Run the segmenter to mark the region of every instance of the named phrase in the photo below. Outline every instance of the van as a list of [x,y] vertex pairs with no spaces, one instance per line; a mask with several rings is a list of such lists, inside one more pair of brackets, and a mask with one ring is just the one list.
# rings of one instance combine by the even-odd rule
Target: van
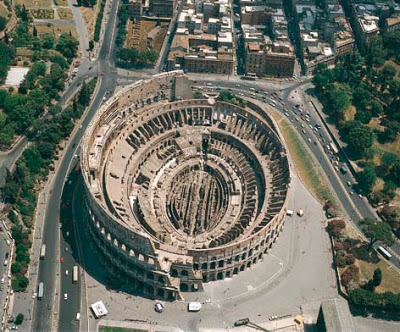
[[294,213],[293,210],[287,210],[286,214],[288,215],[286,216],[291,216],[289,217],[293,216]]
[[79,312],[76,314],[76,321],[80,321],[80,316],[81,316]]

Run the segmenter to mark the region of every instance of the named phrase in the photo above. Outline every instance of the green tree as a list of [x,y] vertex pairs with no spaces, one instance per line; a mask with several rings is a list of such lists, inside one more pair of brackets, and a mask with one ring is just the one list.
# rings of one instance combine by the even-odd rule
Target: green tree
[[15,321],[15,325],[21,325],[24,319],[24,315],[21,313],[20,313],[16,316]]
[[89,104],[90,100],[90,93],[87,85],[86,82],[83,82],[78,98],[78,102],[83,106],[87,106]]
[[76,55],[78,48],[79,43],[75,38],[68,34],[65,33],[60,36],[56,45],[56,50],[60,52],[62,54],[68,59],[73,59]]
[[359,124],[350,128],[347,139],[350,147],[353,151],[355,151],[360,155],[365,154],[367,150],[371,147],[375,139],[374,133],[369,126],[363,124]]
[[24,276],[20,276],[13,280],[12,281],[12,286],[13,290],[17,292],[21,292],[25,291],[29,283],[29,279]]
[[357,175],[358,179],[359,185],[362,190],[365,194],[369,194],[371,192],[374,185],[376,181],[377,177],[374,167],[371,164],[367,164],[364,168],[364,170]]
[[42,47],[45,49],[51,49],[54,47],[55,39],[54,41],[54,36],[51,34],[45,34],[42,38]]
[[94,42],[95,41],[91,40],[89,42],[89,49],[91,52],[94,48]]
[[385,80],[389,80],[393,79],[397,72],[395,68],[392,65],[386,64],[382,70],[382,74]]
[[5,18],[2,16],[0,16],[0,31],[3,31],[5,29],[7,22],[6,18]]
[[368,250],[371,250],[373,244],[379,241],[389,246],[393,245],[394,242],[390,226],[384,222],[374,220],[370,218],[364,218],[361,222],[365,236],[370,240],[368,247]]
[[373,279],[372,277],[372,282],[375,287],[377,287],[381,284],[382,278],[382,271],[378,268],[374,270]]
[[11,268],[11,272],[14,274],[18,274],[21,270],[21,263],[17,262],[13,262],[15,263],[12,263]]

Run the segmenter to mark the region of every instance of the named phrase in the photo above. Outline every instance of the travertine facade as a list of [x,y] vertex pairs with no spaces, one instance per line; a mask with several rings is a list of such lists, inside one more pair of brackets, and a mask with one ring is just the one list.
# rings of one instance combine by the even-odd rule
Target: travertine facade
[[142,291],[146,296],[173,299],[182,298],[184,292],[202,290],[203,283],[228,278],[250,267],[262,258],[280,233],[285,217],[290,176],[286,151],[273,123],[264,110],[254,105],[244,108],[211,99],[185,99],[177,94],[187,90],[190,83],[181,70],[157,75],[150,79],[137,82],[119,92],[102,107],[89,126],[82,143],[81,163],[86,191],[85,203],[89,232],[111,272],[129,287]]

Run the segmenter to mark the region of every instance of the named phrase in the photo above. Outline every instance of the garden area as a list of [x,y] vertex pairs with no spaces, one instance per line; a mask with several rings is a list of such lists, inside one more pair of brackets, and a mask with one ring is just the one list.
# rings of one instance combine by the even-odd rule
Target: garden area
[[[357,184],[354,189],[358,192],[364,194],[375,207],[389,204],[397,207],[395,213],[399,218],[400,196],[400,78],[398,71],[400,60],[400,31],[394,31],[376,37],[365,51],[365,55],[356,52],[349,54],[339,61],[334,69],[319,68],[313,80],[315,91],[324,106],[324,111],[328,116],[328,121],[332,123],[338,128],[342,141],[346,144],[345,151],[357,172]],[[393,232],[399,237],[400,231],[398,223],[391,223]]]
[[375,314],[380,317],[386,317],[391,318],[399,315],[400,311],[400,274],[393,269],[391,265],[387,263],[385,259],[378,255],[373,246],[378,240],[387,245],[391,245],[393,241],[390,228],[384,223],[378,223],[367,218],[362,221],[363,226],[363,230],[368,239],[368,242],[364,241],[354,228],[341,219],[331,219],[328,223],[327,230],[332,238],[334,257],[334,266],[337,270],[340,277],[340,286],[343,293],[346,294],[355,312],[363,314]]
[[75,120],[79,118],[90,101],[90,94],[94,91],[96,80],[83,84],[77,97],[64,110],[56,104],[65,88],[65,81],[69,68],[77,54],[78,46],[77,40],[69,34],[63,33],[57,37],[52,34],[39,35],[37,28],[31,25],[27,8],[17,6],[17,14],[20,20],[15,31],[11,33],[8,40],[0,41],[0,82],[4,83],[9,66],[23,62],[24,67],[29,67],[29,71],[17,89],[13,87],[0,90],[0,122],[2,129],[0,133],[0,148],[5,149],[10,147],[17,136],[26,135],[31,143],[16,162],[15,169],[12,173],[8,172],[3,190],[12,235],[15,241],[16,254],[11,266],[12,276],[12,286],[14,291],[24,291],[29,283],[26,274],[30,261],[29,253],[32,243],[32,231],[36,206],[37,194],[52,168],[53,159],[57,153],[57,146],[65,138],[69,136],[75,125]]

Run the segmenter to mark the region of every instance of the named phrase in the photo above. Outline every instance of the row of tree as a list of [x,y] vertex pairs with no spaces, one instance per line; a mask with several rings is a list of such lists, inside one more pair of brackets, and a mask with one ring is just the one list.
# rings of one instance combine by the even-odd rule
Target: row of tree
[[81,88],[80,92],[70,106],[63,110],[58,106],[52,106],[50,109],[51,118],[47,120],[38,120],[29,136],[33,144],[25,150],[17,162],[13,173],[8,173],[3,192],[6,202],[13,205],[14,210],[18,211],[18,218],[12,210],[9,215],[9,218],[13,223],[11,230],[13,237],[16,242],[16,259],[12,266],[12,272],[14,276],[13,283],[13,289],[16,291],[25,291],[28,281],[25,276],[29,262],[29,252],[31,245],[29,236],[32,225],[33,216],[36,206],[38,185],[47,178],[55,152],[58,143],[64,138],[68,137],[74,127],[74,120],[81,116],[85,108],[89,105],[90,97],[95,87],[97,79],[95,78],[88,85],[84,83]]
[[[372,43],[364,56],[355,52],[340,60],[334,69],[319,68],[313,80],[316,92],[324,105],[324,110],[337,125],[343,141],[348,143],[347,153],[352,159],[364,162],[359,164],[364,170],[358,174],[358,181],[361,189],[376,203],[389,200],[394,197],[395,187],[400,185],[399,171],[400,164],[397,160],[389,164],[383,163],[378,167],[374,163],[374,156],[377,150],[375,146],[376,141],[382,144],[397,141],[400,130],[400,79],[395,68],[390,61],[398,61],[400,48],[400,30],[379,35]],[[371,192],[379,176],[385,181],[385,188],[380,191]],[[348,114],[352,113],[351,107],[356,110],[354,120],[348,120]],[[379,122],[380,126],[371,127],[370,122],[374,118]]]

